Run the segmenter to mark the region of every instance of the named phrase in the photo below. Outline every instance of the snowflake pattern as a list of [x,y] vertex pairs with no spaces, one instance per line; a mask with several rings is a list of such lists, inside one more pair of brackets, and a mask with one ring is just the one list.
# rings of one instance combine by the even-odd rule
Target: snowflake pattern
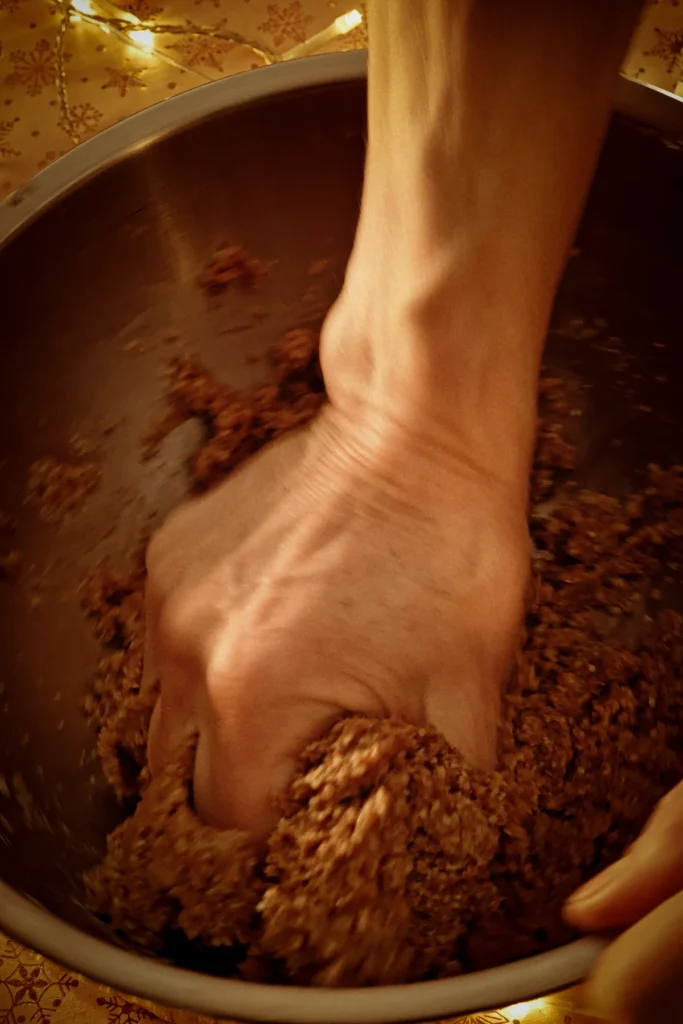
[[0,158],[7,159],[21,156],[21,152],[16,150],[9,145],[8,140],[10,135],[14,128],[14,121],[0,121]]
[[667,62],[667,72],[672,73],[678,70],[683,72],[683,30],[678,31],[663,29],[656,27],[654,30],[658,38],[657,42],[650,50],[645,51],[644,55],[659,58]]
[[81,140],[94,133],[98,128],[103,115],[102,111],[96,108],[89,102],[84,102],[71,105],[70,109],[71,121],[71,125],[63,118],[58,122],[60,128],[68,134],[69,134],[72,128]]
[[97,997],[97,1005],[108,1012],[107,1024],[148,1024],[148,1022],[161,1021],[162,1019],[150,1010],[133,1003],[121,997],[111,996],[113,997]]
[[294,0],[287,4],[267,4],[267,19],[257,26],[258,30],[270,34],[276,48],[286,41],[291,40],[296,43],[305,41],[307,34],[307,25],[313,19],[312,15],[303,10],[301,0]]
[[19,10],[20,0],[0,0],[0,14],[5,13],[10,15],[15,13]]
[[27,94],[32,97],[38,96],[46,86],[54,84],[55,78],[55,66],[56,62],[54,48],[48,39],[43,38],[37,41],[32,50],[15,50],[10,53],[10,59],[15,69],[5,79],[5,83],[10,86],[22,86]]
[[128,2],[121,4],[122,8],[135,16],[141,21],[149,21],[164,12],[164,7],[158,5],[152,0],[128,0]]
[[[217,72],[222,73],[224,69],[222,60],[234,49],[235,43],[209,36],[195,35],[189,35],[167,48],[176,51],[181,61],[190,68],[203,66],[211,68]],[[223,20],[214,27],[219,31],[225,28],[225,24]]]
[[125,61],[120,68],[106,67],[104,69],[108,76],[107,81],[100,87],[104,90],[112,88],[118,90],[120,97],[124,98],[130,88],[136,88],[145,89],[147,85],[140,79],[147,68],[136,67]]
[[6,1024],[48,1024],[67,996],[80,985],[78,979],[11,940],[6,940],[0,959],[1,978],[0,983],[0,1021]]

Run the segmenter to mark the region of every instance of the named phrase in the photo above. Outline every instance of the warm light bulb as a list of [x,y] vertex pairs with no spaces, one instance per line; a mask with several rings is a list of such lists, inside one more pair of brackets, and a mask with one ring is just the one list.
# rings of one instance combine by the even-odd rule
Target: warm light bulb
[[359,10],[354,9],[336,18],[334,24],[339,34],[344,34],[349,32],[362,23],[363,17]]
[[507,1008],[505,1009],[510,1015],[510,1019],[522,1020],[528,1013],[532,1005],[528,1002],[523,1002]]
[[128,32],[129,39],[142,48],[150,51],[154,49],[154,32],[146,29],[137,29]]
[[308,39],[286,51],[280,55],[280,59],[287,60],[298,58],[317,51],[334,42],[337,37],[345,35],[362,23],[363,15],[359,10],[354,9],[338,17],[327,27]]
[[532,1010],[542,1008],[544,1004],[544,999],[539,999],[531,1001],[523,1002],[506,1008],[505,1013],[509,1016],[509,1020],[523,1022]]

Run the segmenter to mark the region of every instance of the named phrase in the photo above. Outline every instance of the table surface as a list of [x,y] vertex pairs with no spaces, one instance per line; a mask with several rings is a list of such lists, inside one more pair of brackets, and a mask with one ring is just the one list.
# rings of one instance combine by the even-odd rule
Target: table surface
[[[263,63],[259,48],[277,56],[310,39],[352,8],[352,0],[283,0],[277,4],[261,0],[129,0],[116,9],[108,0],[0,0],[0,200],[76,144],[119,120],[171,95]],[[78,977],[0,934],[0,1024],[143,1024],[155,1021],[189,1024],[199,1019],[187,1013],[148,1006]],[[683,4],[678,0],[649,0],[624,68],[628,75],[680,93],[683,70]],[[596,1019],[586,1011],[584,992],[576,989],[550,997],[461,1019],[480,1024],[588,1024]],[[366,46],[365,21],[351,31],[327,42],[323,49],[346,49]],[[132,15],[144,24],[132,42],[114,19]],[[254,43],[253,48],[226,38],[232,32]],[[149,26],[184,30],[149,33]],[[188,27],[201,28],[201,34],[188,32]]]

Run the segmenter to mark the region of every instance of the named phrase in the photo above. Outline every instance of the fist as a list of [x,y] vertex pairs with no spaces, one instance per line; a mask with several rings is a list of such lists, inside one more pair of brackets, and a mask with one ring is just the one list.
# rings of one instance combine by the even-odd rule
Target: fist
[[477,767],[493,768],[501,689],[518,636],[529,570],[526,494],[490,476],[471,458],[462,461],[452,438],[426,445],[405,428],[351,423],[328,405],[310,426],[268,447],[215,490],[177,511],[153,539],[148,552],[146,679],[161,683],[149,737],[149,762],[154,774],[190,730],[198,736],[194,778],[194,804],[206,821],[222,827],[241,827],[263,837],[278,819],[277,798],[294,773],[297,757],[308,742],[324,733],[340,716],[353,712],[434,726]]

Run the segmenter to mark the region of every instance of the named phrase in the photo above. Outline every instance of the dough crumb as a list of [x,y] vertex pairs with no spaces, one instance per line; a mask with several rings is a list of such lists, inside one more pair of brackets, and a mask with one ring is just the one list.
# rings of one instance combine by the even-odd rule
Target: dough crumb
[[100,470],[92,463],[72,464],[52,456],[48,456],[34,462],[30,469],[26,495],[27,501],[37,505],[41,516],[46,522],[59,523],[81,509],[89,495],[98,487],[101,477]]
[[217,249],[207,265],[201,273],[198,280],[199,285],[209,291],[219,291],[224,289],[233,282],[237,282],[246,287],[252,288],[262,283],[267,273],[265,264],[260,260],[250,256],[242,246],[226,245]]

